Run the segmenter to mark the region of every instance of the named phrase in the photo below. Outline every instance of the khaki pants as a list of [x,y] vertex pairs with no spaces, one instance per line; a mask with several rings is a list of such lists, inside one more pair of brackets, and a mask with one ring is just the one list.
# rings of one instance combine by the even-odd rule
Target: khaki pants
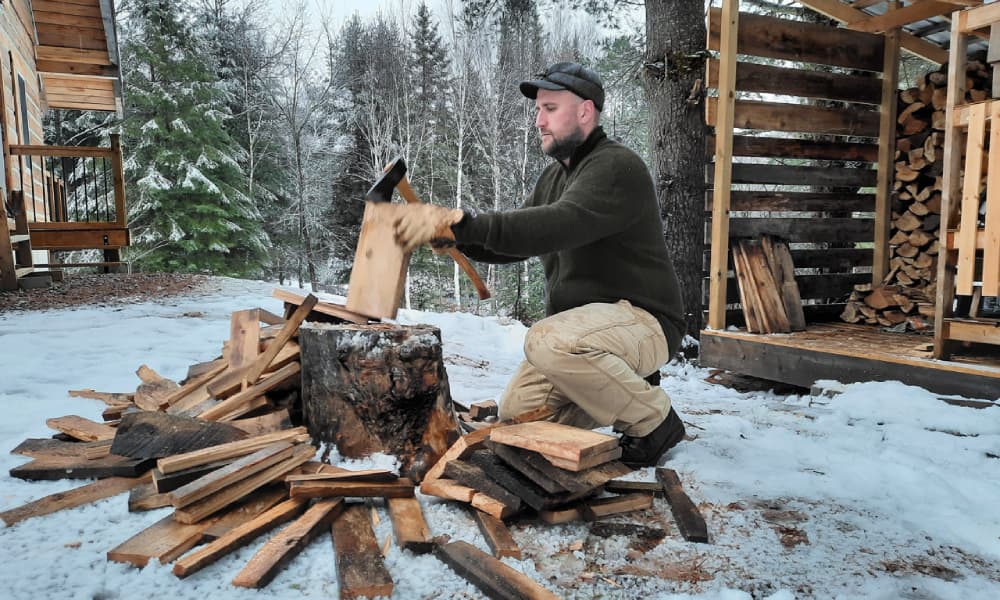
[[588,429],[612,425],[618,431],[638,437],[647,435],[663,421],[670,407],[670,400],[663,388],[651,386],[644,378],[660,368],[670,356],[661,326],[651,314],[623,300],[616,303],[594,303],[568,310],[541,320],[529,329],[524,344],[526,360],[522,362],[503,394],[499,408],[502,419],[545,405],[555,410],[554,421]]

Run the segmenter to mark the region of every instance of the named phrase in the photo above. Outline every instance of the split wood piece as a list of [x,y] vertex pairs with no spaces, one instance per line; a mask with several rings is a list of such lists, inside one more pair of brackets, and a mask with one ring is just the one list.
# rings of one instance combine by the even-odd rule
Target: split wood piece
[[794,274],[794,266],[787,242],[769,235],[763,235],[761,243],[769,267],[771,271],[784,307],[786,316],[792,331],[802,331],[806,329],[806,323],[799,289]]
[[358,471],[344,470],[340,472],[328,472],[308,474],[300,474],[290,475],[285,478],[285,482],[326,481],[356,481],[379,482],[394,482],[398,480],[398,475],[389,470],[379,469],[369,469]]
[[183,508],[216,492],[239,481],[251,476],[291,457],[296,447],[288,442],[277,442],[180,487],[170,493],[171,504],[176,508]]
[[442,477],[446,465],[448,461],[461,458],[481,446],[489,438],[491,431],[497,427],[543,420],[551,417],[554,413],[549,407],[540,407],[509,419],[499,422],[494,425],[477,430],[458,439],[425,474],[424,483],[435,480]]
[[509,557],[519,560],[523,557],[521,550],[503,521],[491,515],[477,509],[473,513],[480,530],[484,537],[494,556],[498,558]]
[[165,410],[170,414],[184,415],[186,411],[206,401],[211,398],[208,388],[209,383],[228,369],[228,362],[221,361],[207,371],[188,380],[177,390],[163,400],[167,405]]
[[294,443],[305,442],[309,440],[308,432],[303,426],[297,428],[259,435],[232,442],[217,445],[193,451],[162,458],[157,461],[157,468],[162,474],[167,474],[188,469],[202,465],[215,463],[235,459],[257,451],[276,442],[286,441]]
[[396,481],[387,483],[360,481],[293,481],[290,486],[290,497],[320,498],[331,497],[378,497],[387,498],[410,497],[414,496],[414,487],[411,481],[405,478],[400,478]]
[[192,418],[151,411],[142,411],[124,416],[118,427],[111,450],[113,454],[134,458],[159,458],[243,439],[248,436],[245,432],[226,424],[208,422]]
[[282,317],[262,308],[257,308],[259,318],[261,322],[271,326],[280,326],[285,323],[285,319]]
[[234,505],[234,507],[224,512],[221,518],[209,520],[209,524],[202,534],[205,542],[213,541],[227,534],[234,529],[254,519],[261,514],[288,499],[287,493],[283,485],[275,483],[263,487],[249,495],[246,499]]
[[98,479],[108,477],[137,477],[147,472],[154,465],[151,459],[134,459],[113,455],[102,458],[90,460],[85,458],[63,457],[52,457],[38,458],[10,470],[10,476],[28,480],[90,479]]
[[115,437],[116,429],[106,424],[98,423],[76,415],[46,419],[46,425],[50,428],[61,432],[74,439],[87,442],[111,439]]
[[231,318],[230,337],[228,341],[228,360],[229,368],[236,370],[247,366],[259,356],[260,344],[260,323],[259,312],[256,308],[233,312]]
[[107,442],[103,440],[88,442],[68,441],[51,438],[27,438],[9,452],[13,454],[17,454],[37,458],[67,457],[85,459],[91,449],[104,446]]
[[612,480],[604,484],[604,490],[609,493],[618,494],[641,493],[651,494],[657,496],[664,496],[665,494],[662,484],[655,482]]
[[769,327],[764,318],[759,312],[760,303],[756,297],[756,290],[747,258],[741,244],[734,244],[731,249],[735,275],[737,280],[740,303],[742,307],[747,331],[753,333],[767,333]]
[[431,538],[430,531],[422,512],[419,500],[413,496],[404,498],[389,498],[387,502],[397,546],[418,554],[429,553],[433,548],[434,544]]
[[126,404],[133,404],[134,393],[118,393],[100,392],[87,388],[88,389],[71,390],[67,393],[71,397],[77,397],[97,400],[101,401],[110,406]]
[[242,387],[244,381],[248,385],[253,385],[268,368],[285,345],[295,336],[311,310],[318,302],[316,296],[309,294],[289,317],[276,337],[268,346],[264,353],[260,355],[246,368],[233,371],[228,371],[225,377],[211,383],[208,388],[214,397],[219,398],[225,397]]
[[98,459],[106,457],[110,454],[112,439],[106,439],[93,442],[83,452],[84,457],[90,460]]
[[284,430],[288,430],[292,428],[291,418],[288,409],[286,408],[255,417],[236,419],[229,421],[225,421],[229,424],[242,430],[253,436],[277,432]]
[[205,420],[219,420],[232,415],[266,393],[299,378],[301,367],[297,361],[284,366],[266,378],[242,391],[235,394],[201,413],[198,417]]
[[114,404],[112,405],[108,405],[102,412],[102,419],[106,422],[119,420],[123,415],[132,410],[139,410],[134,404]]
[[467,460],[472,464],[478,467],[491,479],[535,510],[541,510],[565,504],[584,495],[589,494],[591,490],[573,493],[565,492],[554,494],[549,493],[516,470],[508,466],[490,451],[479,451],[472,454]]
[[596,490],[610,480],[631,473],[632,469],[619,461],[613,460],[576,472],[569,471],[556,466],[542,455],[528,450],[508,446],[490,441],[486,446],[508,464],[551,493],[557,493],[561,490],[575,492],[583,492]]
[[7,526],[11,526],[21,521],[31,518],[54,513],[64,509],[73,508],[87,504],[122,493],[147,482],[148,478],[110,477],[63,492],[58,492],[32,501],[20,506],[0,513],[0,518]]
[[167,494],[158,492],[154,483],[144,483],[131,488],[128,500],[128,512],[140,512],[170,506],[169,498]]
[[341,515],[333,521],[331,531],[334,548],[340,599],[345,600],[361,597],[391,596],[394,588],[394,584],[386,567],[365,506],[361,503],[348,505]]
[[[495,428],[490,434],[490,439],[495,442],[538,452],[550,459],[555,458],[578,464],[585,458],[606,453],[618,448],[618,437],[599,433],[594,431],[547,421],[540,421]],[[572,467],[573,472],[581,469]]]
[[133,402],[140,408],[144,410],[157,411],[164,409],[168,405],[166,399],[180,387],[177,383],[160,375],[146,365],[141,365],[136,373],[142,381],[136,390]]
[[[340,320],[357,324],[366,324],[370,321],[369,317],[350,311],[343,305],[325,301],[323,302],[318,302],[312,310],[317,313],[333,317]],[[299,306],[304,302],[304,297],[286,290],[275,288],[272,293],[273,297],[291,305]]]
[[653,494],[634,493],[621,496],[615,496],[588,501],[580,507],[585,520],[592,521],[610,515],[652,508],[653,504]]
[[194,524],[181,524],[168,516],[139,532],[107,553],[107,560],[115,562],[129,563],[143,568],[150,560],[156,558],[162,565],[171,562],[204,540],[206,530],[219,523],[226,523],[226,528],[230,529],[253,518],[277,503],[278,498],[272,491],[257,497],[251,498],[245,503],[209,520]]
[[173,472],[166,474],[162,473],[159,469],[152,469],[153,484],[158,492],[166,494],[205,476],[227,465],[232,461],[220,461],[218,462],[195,466],[188,469]]
[[769,333],[782,332],[786,333],[791,331],[791,325],[785,310],[785,305],[781,297],[779,288],[765,254],[764,250],[759,242],[748,240],[741,240],[740,244],[750,271],[750,283],[755,286],[755,291],[751,293],[750,297],[758,301],[758,315],[762,317],[765,322],[765,326]]
[[489,496],[498,501],[513,511],[519,511],[523,500],[495,481],[480,467],[464,460],[448,461],[445,470],[445,474],[456,481]]
[[543,457],[556,467],[573,472],[579,472],[597,467],[612,461],[616,461],[622,456],[623,450],[620,446],[602,453],[593,455],[583,458],[578,461],[569,460],[559,457],[554,457],[542,454]]
[[216,369],[221,366],[228,366],[228,362],[225,358],[221,356],[213,360],[194,364],[189,366],[185,380],[188,382]]
[[549,524],[562,524],[582,520],[583,516],[581,505],[566,507],[542,511],[538,512],[539,517],[545,522]]
[[234,586],[249,588],[261,588],[265,586],[322,531],[343,511],[343,499],[335,498],[320,501],[310,507],[307,511],[265,543],[254,555],[239,574],[231,581]]
[[477,587],[490,598],[501,599],[557,600],[558,596],[527,576],[466,542],[457,541],[438,546],[435,550],[435,555],[461,576]]
[[442,498],[464,502],[471,503],[476,494],[476,490],[460,484],[450,479],[438,478],[430,481],[426,480],[421,483],[420,488],[421,492],[425,494]]
[[[200,412],[199,408],[203,410],[212,405],[209,401],[213,399],[223,400],[241,391],[245,388],[243,381],[245,369],[240,370],[226,370],[206,383],[204,387],[204,393],[199,392],[193,395],[190,402],[185,401],[186,412]],[[272,373],[289,364],[300,359],[300,345],[294,341],[287,341],[271,362],[265,373]],[[267,344],[276,343],[272,341]]]
[[313,457],[316,452],[310,446],[297,445],[294,450],[292,457],[286,460],[223,489],[218,492],[188,506],[174,511],[173,518],[182,523],[195,523],[231,504],[238,501],[257,489],[284,477],[288,472],[304,463]]
[[197,572],[267,531],[296,517],[304,511],[310,502],[306,499],[294,499],[288,499],[250,520],[232,529],[194,552],[183,557],[176,562],[172,571],[177,577],[182,578]]
[[665,468],[656,468],[656,479],[661,483],[666,493],[666,497],[680,532],[687,541],[708,543],[708,534],[706,522],[695,505],[684,491],[676,471]]
[[471,506],[493,516],[498,519],[502,520],[517,514],[521,509],[519,501],[516,505],[507,504],[487,494],[480,492],[476,492],[472,497]]
[[469,412],[470,417],[475,420],[482,420],[489,417],[498,415],[498,406],[496,401],[490,400],[488,401],[478,402],[470,405]]

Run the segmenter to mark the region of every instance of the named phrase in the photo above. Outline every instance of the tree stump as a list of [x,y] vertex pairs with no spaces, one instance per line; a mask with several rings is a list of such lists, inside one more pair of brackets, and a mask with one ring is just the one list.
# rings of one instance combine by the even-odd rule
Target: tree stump
[[331,324],[307,323],[300,330],[302,374],[302,402],[305,423],[314,439],[335,444],[343,457],[360,457],[379,452],[395,455],[401,460],[401,473],[417,482],[459,435],[442,356],[440,329],[426,325],[404,326],[389,324]]

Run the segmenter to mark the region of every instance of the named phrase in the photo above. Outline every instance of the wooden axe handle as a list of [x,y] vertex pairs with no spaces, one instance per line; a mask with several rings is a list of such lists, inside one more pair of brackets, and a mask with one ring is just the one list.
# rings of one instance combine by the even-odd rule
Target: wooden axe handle
[[[485,300],[490,298],[491,294],[488,288],[479,275],[475,268],[469,261],[456,247],[453,246],[446,249],[447,254],[460,266],[470,279],[477,291],[478,295],[481,300]],[[407,177],[404,175],[396,187],[400,194],[407,203],[420,203],[419,199],[409,182]]]

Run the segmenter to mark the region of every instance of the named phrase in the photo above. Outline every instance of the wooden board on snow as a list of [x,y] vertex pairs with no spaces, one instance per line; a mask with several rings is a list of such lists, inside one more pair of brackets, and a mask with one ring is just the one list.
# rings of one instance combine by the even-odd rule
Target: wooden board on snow
[[490,439],[495,442],[538,452],[549,457],[564,459],[568,461],[578,462],[585,458],[605,453],[618,447],[618,437],[593,431],[546,421],[532,422],[494,428],[490,434]]

